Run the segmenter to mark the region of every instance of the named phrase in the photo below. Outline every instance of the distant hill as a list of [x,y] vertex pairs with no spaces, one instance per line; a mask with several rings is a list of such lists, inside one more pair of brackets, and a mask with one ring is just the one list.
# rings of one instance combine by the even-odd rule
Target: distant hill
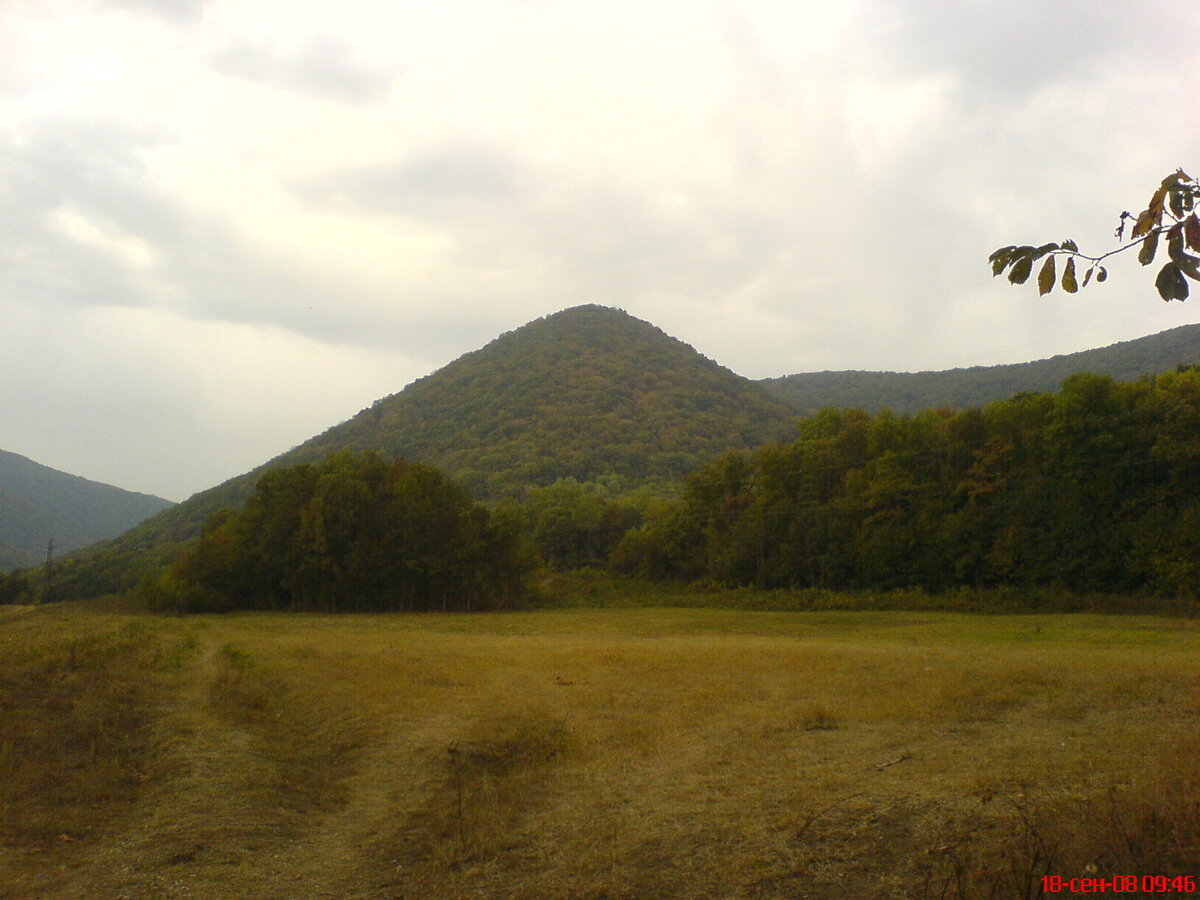
[[650,324],[616,309],[590,305],[565,310],[529,323],[456,360],[249,473],[201,493],[150,520],[120,540],[119,548],[149,548],[194,537],[209,515],[225,506],[240,506],[265,468],[317,460],[338,449],[371,450],[440,467],[482,500],[518,495],[526,486],[545,485],[567,475],[582,481],[607,479],[618,491],[656,482],[667,483],[732,449],[750,449],[794,434],[795,411],[761,385],[736,374]]
[[170,501],[92,481],[47,467],[15,453],[0,450],[0,570],[37,565],[45,560],[49,542],[53,538],[55,555],[119,535],[149,517],[173,505]]
[[1135,340],[1117,343],[1103,348],[1068,354],[1028,363],[910,373],[855,371],[805,373],[761,380],[762,385],[806,414],[823,407],[861,408],[874,413],[886,407],[900,414],[944,406],[961,409],[979,406],[1023,392],[1055,392],[1066,377],[1080,371],[1111,375],[1118,380],[1129,380],[1175,368],[1178,364],[1200,364],[1200,325],[1187,325]]
[[1033,363],[913,374],[850,372],[797,375],[755,382],[739,376],[652,325],[615,309],[590,304],[546,316],[501,336],[261,466],[161,512],[110,543],[84,551],[77,558],[77,596],[123,589],[171,557],[177,544],[197,536],[208,516],[224,507],[239,507],[267,467],[317,461],[336,449],[372,450],[440,467],[482,500],[519,496],[524,489],[571,476],[581,481],[604,480],[618,491],[649,484],[677,484],[677,477],[730,450],[755,448],[773,440],[792,438],[798,416],[828,406],[892,409],[902,413],[932,406],[973,407],[1023,391],[1054,391],[1070,373],[1092,371],[1129,379],[1200,361],[1200,326],[1186,326],[1147,338]]

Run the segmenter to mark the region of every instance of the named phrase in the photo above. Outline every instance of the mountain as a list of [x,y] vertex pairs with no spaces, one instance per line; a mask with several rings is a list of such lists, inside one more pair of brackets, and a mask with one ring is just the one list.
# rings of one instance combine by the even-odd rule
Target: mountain
[[583,480],[608,476],[630,485],[656,480],[670,480],[731,449],[750,448],[793,432],[795,415],[790,405],[772,397],[763,387],[725,368],[652,325],[619,310],[592,305],[573,308],[534,321],[457,360],[304,445],[304,453],[321,455],[342,447],[375,449],[437,465],[483,498],[517,494],[523,486],[547,484],[562,476]]
[[149,517],[173,505],[170,501],[92,481],[47,467],[15,453],[0,450],[0,571],[39,564],[45,560],[49,543],[53,539],[55,554],[68,552],[119,535]]
[[724,453],[794,436],[798,415],[826,406],[885,407],[902,412],[933,406],[971,407],[1023,391],[1055,390],[1065,376],[1084,369],[1127,379],[1200,360],[1200,326],[1187,326],[1147,338],[1034,363],[925,373],[819,373],[753,382],[726,369],[652,325],[618,310],[589,304],[546,316],[501,336],[261,466],[159,513],[110,543],[88,549],[75,559],[74,594],[84,596],[126,588],[171,558],[177,545],[196,536],[209,516],[224,507],[239,507],[267,467],[316,461],[336,449],[372,450],[440,467],[482,499],[519,497],[524,489],[570,476],[582,481],[601,480],[617,492],[647,485],[677,483],[677,477]]
[[897,414],[944,406],[958,408],[979,407],[1021,392],[1055,392],[1066,377],[1079,371],[1110,375],[1119,380],[1133,380],[1145,374],[1156,374],[1183,364],[1200,364],[1200,325],[1185,325],[1161,333],[1096,349],[1058,356],[1029,363],[911,373],[852,371],[807,373],[765,379],[758,382],[807,415],[823,407],[861,408],[873,412],[887,407]]
[[549,484],[568,475],[582,481],[603,479],[618,492],[650,483],[667,483],[730,450],[751,448],[793,435],[796,416],[792,407],[760,385],[734,373],[652,325],[616,309],[587,304],[537,319],[458,359],[256,469],[200,494],[144,523],[119,541],[119,547],[145,549],[194,537],[210,514],[226,506],[240,505],[266,467],[315,461],[338,449],[371,450],[440,467],[482,500],[519,496],[524,487]]

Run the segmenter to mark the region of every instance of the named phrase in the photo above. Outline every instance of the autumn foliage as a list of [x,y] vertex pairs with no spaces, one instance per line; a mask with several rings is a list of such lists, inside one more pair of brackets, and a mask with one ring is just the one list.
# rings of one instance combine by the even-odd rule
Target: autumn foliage
[[[997,249],[989,257],[994,277],[1008,271],[1008,280],[1014,284],[1023,284],[1030,278],[1035,264],[1041,259],[1037,280],[1040,295],[1048,294],[1059,282],[1056,259],[1065,257],[1060,284],[1064,292],[1075,293],[1091,281],[1104,282],[1108,275],[1103,260],[1138,246],[1138,261],[1143,266],[1149,266],[1155,261],[1160,244],[1165,242],[1168,258],[1159,271],[1154,284],[1163,300],[1186,300],[1190,293],[1188,279],[1200,281],[1200,258],[1187,251],[1200,251],[1200,221],[1195,210],[1200,196],[1200,184],[1181,169],[1165,178],[1152,195],[1145,209],[1136,215],[1126,211],[1121,213],[1115,236],[1119,242],[1124,239],[1126,227],[1131,223],[1128,241],[1112,251],[1096,256],[1084,254],[1073,239],[1039,245],[1012,245]],[[1088,265],[1080,284],[1076,261]]]

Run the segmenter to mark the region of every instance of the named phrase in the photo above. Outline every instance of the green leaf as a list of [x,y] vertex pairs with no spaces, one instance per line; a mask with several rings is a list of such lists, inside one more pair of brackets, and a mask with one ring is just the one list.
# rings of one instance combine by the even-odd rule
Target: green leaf
[[1160,232],[1156,231],[1148,236],[1144,241],[1138,255],[1139,262],[1144,266],[1151,264],[1155,258],[1158,242]]
[[1036,259],[1046,255],[1047,254],[1060,249],[1059,245],[1055,243],[1048,243],[1039,247],[1034,251],[1033,258]]
[[1055,257],[1051,255],[1047,257],[1038,275],[1038,281],[1039,295],[1044,295],[1050,292],[1053,288],[1056,276],[1055,271]]
[[1013,261],[1013,255],[1016,250],[1016,246],[1008,246],[996,250],[988,257],[992,267],[993,277],[998,275]]
[[1176,264],[1185,275],[1191,279],[1200,281],[1200,258],[1188,255],[1184,255],[1181,259],[1177,260]]
[[1064,250],[1074,253],[1078,253],[1078,245],[1073,239],[1067,239],[1062,242],[1061,247]]
[[1028,279],[1031,273],[1033,259],[1032,256],[1026,255],[1020,258],[1013,266],[1008,276],[1008,280],[1013,284],[1024,284]]
[[1169,199],[1169,206],[1172,213],[1176,218],[1181,218],[1185,212],[1185,196],[1191,196],[1186,191],[1177,189],[1170,192]]
[[1181,223],[1177,223],[1167,232],[1168,244],[1168,254],[1172,260],[1177,262],[1184,256],[1184,245],[1183,228]]
[[1104,283],[1107,279],[1107,271],[1105,267],[1101,266],[1097,273],[1096,279],[1098,283]]
[[1172,261],[1163,266],[1156,279],[1155,286],[1164,301],[1176,300],[1185,301],[1189,294],[1189,288],[1187,282],[1177,264]]
[[1079,290],[1079,286],[1076,279],[1075,260],[1073,257],[1067,260],[1062,279],[1062,287],[1067,292],[1073,294]]
[[1083,287],[1086,287],[1090,281],[1095,271],[1095,265],[1089,267],[1085,275],[1083,283]]

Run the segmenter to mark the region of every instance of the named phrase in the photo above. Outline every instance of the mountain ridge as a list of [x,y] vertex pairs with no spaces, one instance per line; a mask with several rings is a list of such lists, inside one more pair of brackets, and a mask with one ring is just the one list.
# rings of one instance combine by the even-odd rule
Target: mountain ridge
[[794,405],[800,414],[810,414],[823,407],[861,408],[873,413],[887,407],[899,415],[942,406],[960,409],[985,405],[1021,392],[1045,392],[1057,390],[1063,379],[1081,370],[1111,376],[1118,380],[1130,380],[1181,365],[1200,364],[1200,324],[1191,324],[1097,348],[1027,362],[915,372],[845,370],[802,373],[757,380],[762,385]]
[[[99,562],[88,582],[107,590],[120,590],[174,552],[169,549],[198,535],[209,516],[223,508],[240,506],[265,470],[277,466],[314,463],[337,449],[372,450],[441,468],[481,499],[519,498],[524,490],[565,478],[600,481],[611,495],[647,485],[678,486],[679,476],[731,450],[747,450],[795,435],[797,419],[808,412],[803,402],[780,395],[778,386],[741,377],[653,325],[617,309],[588,304],[547,315],[504,334],[253,469],[206,490],[154,516],[107,544],[83,552]],[[1170,348],[1153,335],[1133,342],[1138,375],[1175,367],[1181,347],[1190,353],[1200,347],[1200,325],[1168,331]],[[924,406],[955,405],[945,389],[926,392]],[[1022,369],[1026,364],[949,371],[953,373]],[[862,402],[843,403],[832,395],[818,406],[871,406]],[[1091,354],[1112,348],[1067,355],[1068,367]]]
[[222,508],[239,505],[250,493],[258,476],[270,467],[315,462],[336,449],[374,450],[442,468],[479,498],[516,497],[524,486],[548,485],[558,478],[606,479],[616,491],[655,481],[666,483],[731,449],[746,449],[791,435],[796,417],[793,408],[757,383],[727,369],[676,338],[622,310],[590,304],[549,314],[501,335],[248,472],[196,494],[117,539],[123,547],[146,550],[160,544],[186,540],[198,534],[208,516]]
[[51,541],[55,553],[66,553],[99,541],[114,538],[153,515],[174,505],[169,501],[152,495],[131,491],[57,470],[16,453],[0,449],[0,571],[39,564],[44,561]]

